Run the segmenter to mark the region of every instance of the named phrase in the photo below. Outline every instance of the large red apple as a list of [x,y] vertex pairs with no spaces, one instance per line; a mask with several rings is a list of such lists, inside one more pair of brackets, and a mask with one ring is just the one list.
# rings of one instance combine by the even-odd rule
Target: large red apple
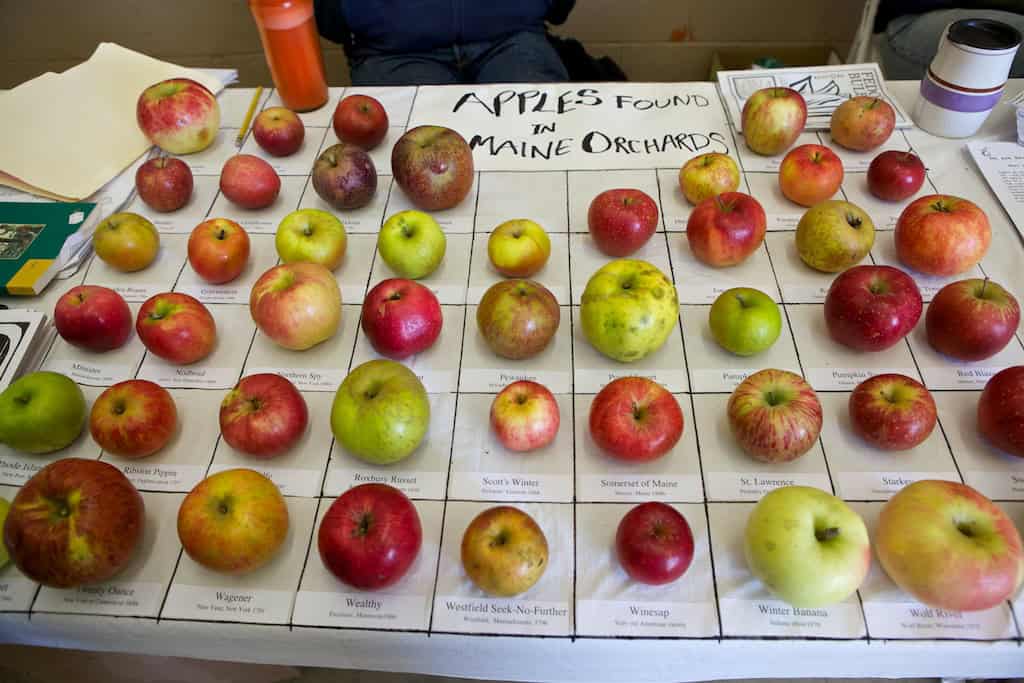
[[684,417],[676,398],[666,389],[652,380],[642,377],[621,377],[607,384],[594,398],[589,412],[589,427],[591,436],[597,445],[610,455],[623,461],[638,462],[653,460],[665,455],[680,440],[684,427]]
[[1020,322],[1020,308],[1016,299],[1000,285],[986,279],[967,279],[948,284],[939,291],[928,306],[925,321],[928,342],[936,351],[959,360],[970,361],[984,360],[1002,351],[1013,338]]
[[810,207],[832,198],[840,188],[844,175],[842,163],[838,156],[828,147],[815,144],[806,144],[797,147],[787,153],[780,165],[778,176],[780,189],[787,198],[801,206]]
[[338,104],[333,115],[332,122],[334,130],[339,140],[356,145],[368,151],[374,148],[382,142],[388,131],[389,121],[386,111],[378,100],[370,96],[355,94],[343,98]]
[[154,295],[140,307],[136,321],[136,332],[148,351],[161,358],[175,364],[189,364],[201,360],[212,352],[216,343],[216,324],[208,309],[196,299],[186,294],[172,292]]
[[925,274],[946,277],[963,273],[977,264],[987,252],[991,238],[991,229],[987,217],[982,209],[969,200],[947,195],[926,195],[910,203],[903,211],[897,221],[894,237],[897,254],[901,262],[911,268]]
[[443,323],[442,310],[436,296],[429,288],[412,280],[393,278],[378,283],[365,297],[362,309],[361,324],[364,333],[375,350],[386,357],[399,360],[426,350],[434,344],[440,334]]
[[847,269],[834,280],[827,293],[824,305],[824,317],[831,337],[840,344],[861,351],[879,351],[892,347],[907,335],[916,325],[922,313],[923,301],[917,285],[909,275],[892,266],[862,265]]
[[833,141],[846,148],[856,151],[865,152],[876,148],[881,145],[889,138],[895,127],[895,111],[887,102],[877,97],[857,96],[846,100],[833,111],[830,121],[830,130]]
[[738,192],[726,192],[700,202],[688,218],[686,234],[689,246],[695,257],[701,262],[714,267],[730,266],[740,264],[761,246],[766,232],[766,214],[760,203],[750,195]]
[[308,410],[304,398],[291,381],[279,374],[263,373],[242,377],[222,400],[219,413],[220,430],[223,438],[234,449],[248,455],[261,458],[270,458],[288,451],[305,433],[308,423]]
[[727,404],[727,414],[731,430],[737,442],[748,455],[761,462],[786,462],[797,459],[811,449],[819,437],[822,425],[822,407],[813,389],[801,376],[784,370],[764,369],[749,376],[734,390]]
[[135,178],[135,184],[138,195],[147,206],[158,212],[172,212],[184,206],[191,197],[193,190],[193,175],[187,163],[178,158],[163,156],[159,156],[148,160],[139,166]]
[[553,294],[541,284],[531,280],[504,280],[493,285],[486,291],[477,308],[477,325],[481,336],[492,351],[501,357],[516,360],[532,357],[545,349],[554,337],[560,324],[560,308]]
[[264,273],[253,286],[250,295],[250,313],[260,331],[280,346],[293,350],[305,350],[330,338],[336,333],[341,321],[342,303],[340,289],[332,273],[322,265],[306,262],[297,262],[275,266]]
[[3,541],[12,561],[25,576],[46,586],[57,588],[71,588],[86,584],[103,582],[115,576],[132,558],[142,538],[144,523],[144,504],[141,495],[121,471],[108,463],[93,459],[65,458],[45,466],[23,485],[12,502],[3,529]]
[[253,121],[252,128],[252,134],[258,145],[270,155],[279,157],[288,156],[296,152],[301,146],[304,139],[305,129],[303,122],[294,112],[284,107],[270,107],[260,112]]
[[490,408],[490,426],[498,441],[507,449],[517,452],[527,452],[541,448],[551,443],[555,439],[560,423],[560,411],[556,399],[546,387],[539,383],[527,380],[520,380],[507,385],[495,397]]
[[908,151],[889,150],[878,154],[869,165],[866,178],[869,191],[877,198],[889,201],[901,201],[910,197],[920,190],[925,180],[926,169],[920,158]]
[[94,402],[90,415],[90,431],[93,438],[105,453],[128,458],[141,458],[154,454],[166,445],[174,434],[177,426],[177,409],[173,398],[169,392],[158,384],[145,380],[133,379],[118,383],[104,390]]
[[694,539],[690,528],[684,516],[675,508],[664,503],[652,501],[641,504],[629,510],[619,523],[615,540],[616,553],[622,567],[633,580],[650,585],[662,585],[674,581],[683,575],[691,564],[694,552]]
[[770,87],[758,90],[749,96],[744,104],[741,116],[741,130],[747,145],[755,153],[771,156],[780,154],[791,146],[805,127],[807,112],[806,102],[800,93],[789,87]]
[[71,288],[57,300],[54,312],[55,327],[62,338],[70,344],[92,351],[100,352],[112,350],[123,346],[130,336],[133,322],[131,310],[121,295],[112,289],[94,285],[80,285]]
[[138,98],[136,110],[137,122],[144,135],[154,144],[172,154],[186,154],[201,151],[210,145],[216,137],[220,122],[220,112],[216,97],[202,84],[186,78],[176,78],[162,81],[145,89]]
[[344,583],[362,590],[376,590],[395,584],[407,573],[418,555],[422,542],[422,528],[415,505],[399,490],[386,484],[370,483],[351,488],[333,502],[322,519],[318,533],[318,549],[325,567]]
[[849,396],[848,409],[854,431],[866,441],[876,447],[885,450],[907,450],[923,443],[932,432],[936,423],[936,405],[928,389],[918,381],[900,374],[884,374],[874,376],[860,383]]
[[202,222],[194,228],[189,238],[187,248],[188,260],[193,269],[202,279],[213,284],[223,284],[237,278],[245,268],[250,254],[250,240],[247,232],[237,222],[224,218],[212,218]]
[[228,159],[222,168],[219,184],[221,193],[229,200],[241,208],[253,210],[264,208],[273,204],[279,193],[281,185],[279,176],[270,164],[257,156],[246,154],[238,154]]
[[1013,366],[1002,370],[989,379],[980,397],[977,410],[977,422],[980,433],[992,444],[1006,453],[1024,458],[1024,366]]
[[468,195],[474,181],[474,165],[472,151],[465,139],[457,132],[444,126],[417,126],[405,132],[392,148],[391,163],[394,180],[416,207],[426,211],[436,211],[454,207]]
[[654,199],[639,189],[612,189],[600,193],[592,201],[588,210],[588,229],[598,249],[609,256],[620,257],[632,254],[642,247],[655,232],[658,222],[658,209]]

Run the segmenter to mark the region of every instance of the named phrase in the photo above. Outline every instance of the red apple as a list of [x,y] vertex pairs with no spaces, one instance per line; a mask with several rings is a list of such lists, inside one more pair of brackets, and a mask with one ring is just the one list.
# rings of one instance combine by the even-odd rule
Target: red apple
[[986,253],[991,239],[991,229],[986,215],[978,206],[968,200],[948,195],[926,195],[910,203],[902,212],[897,222],[894,235],[896,250],[900,261],[907,266],[922,273],[945,277],[960,274],[974,267]]
[[866,177],[869,191],[877,198],[889,201],[901,201],[910,197],[920,190],[925,180],[926,169],[920,158],[908,151],[889,150],[879,154],[871,161]]
[[545,349],[554,337],[560,324],[560,308],[553,294],[542,285],[531,280],[505,280],[492,285],[481,299],[477,308],[477,326],[482,338],[491,350],[501,357],[516,360],[532,357]]
[[782,87],[768,87],[755,92],[745,101],[741,116],[741,130],[747,145],[755,153],[771,156],[780,154],[791,146],[805,127],[807,112],[806,102],[800,93],[790,88]]
[[726,408],[731,430],[737,442],[748,455],[761,462],[788,462],[800,457],[813,447],[820,434],[822,423],[822,408],[813,388],[800,376],[784,370],[766,369],[750,375],[732,393]]
[[151,455],[164,447],[174,434],[177,426],[177,412],[174,399],[166,389],[151,381],[133,379],[120,382],[104,390],[93,404],[90,416],[90,431],[93,438],[105,453],[127,458],[141,458]]
[[285,453],[305,434],[308,422],[308,410],[304,398],[291,381],[279,374],[263,373],[242,377],[222,400],[219,413],[220,430],[225,441],[234,449],[248,455],[261,458],[268,458]]
[[928,342],[936,351],[962,361],[980,361],[991,357],[1003,350],[1014,336],[1020,322],[1020,308],[1016,299],[1000,285],[987,279],[967,279],[947,284],[935,295],[927,310],[925,321]]
[[95,459],[65,458],[46,465],[21,487],[11,504],[3,529],[3,541],[12,561],[27,578],[53,588],[73,588],[84,584],[99,583],[112,578],[128,564],[142,539],[144,523],[144,503],[140,494],[120,470],[109,464]]
[[202,84],[186,78],[176,78],[162,81],[145,89],[138,99],[136,109],[137,122],[144,135],[154,144],[172,154],[186,154],[201,151],[210,145],[216,137],[220,122],[220,112],[216,97]]
[[407,573],[418,555],[422,542],[422,527],[415,505],[398,489],[385,484],[370,483],[356,486],[348,490],[332,503],[322,519],[318,533],[318,550],[325,567],[339,579],[350,586],[363,590],[377,590],[393,585]]
[[632,254],[642,247],[655,232],[658,222],[658,206],[648,194],[636,189],[613,189],[602,192],[593,199],[588,210],[588,229],[597,247],[608,256],[620,257]]
[[378,283],[365,297],[362,309],[361,324],[364,333],[375,350],[383,356],[399,360],[426,350],[434,344],[441,332],[443,321],[442,309],[434,293],[423,285],[408,279],[392,278]]
[[833,282],[825,298],[824,317],[831,337],[839,343],[856,350],[873,352],[888,349],[900,341],[915,327],[921,316],[923,305],[922,297],[914,280],[904,272],[891,266],[859,265],[842,272]]
[[490,423],[492,431],[504,447],[514,452],[528,452],[544,447],[554,440],[560,424],[560,411],[556,399],[546,387],[539,383],[527,380],[520,380],[512,383],[503,388],[495,397],[490,410]]
[[342,303],[340,289],[332,273],[322,265],[306,262],[297,262],[275,266],[264,273],[253,286],[250,296],[250,313],[260,331],[280,346],[293,350],[305,350],[330,338],[336,333],[341,321]]
[[695,257],[701,262],[714,267],[720,267],[738,265],[744,261],[762,245],[766,230],[766,214],[760,203],[750,195],[738,192],[728,192],[702,200],[688,217],[686,235],[689,246]]
[[935,402],[927,388],[918,381],[900,374],[880,374],[872,377],[860,383],[850,395],[848,405],[849,414],[854,431],[867,442],[880,449],[894,451],[911,449],[923,443],[933,431],[937,419]]
[[806,144],[797,147],[787,153],[780,165],[778,177],[780,189],[787,198],[801,206],[810,207],[832,198],[840,188],[844,175],[842,163],[838,156],[828,147],[815,144]]
[[622,567],[633,580],[650,585],[662,585],[674,581],[683,575],[691,564],[694,552],[694,539],[690,528],[685,518],[676,508],[664,503],[651,501],[637,505],[627,512],[618,525],[615,541],[616,554]]
[[1002,370],[989,379],[979,399],[977,411],[977,420],[979,432],[992,444],[1006,453],[1024,458],[1024,366],[1013,366]]
[[394,180],[416,207],[425,211],[436,211],[454,207],[468,195],[474,181],[474,167],[472,151],[465,139],[456,131],[440,126],[419,126],[405,132],[392,148],[391,162]]
[[130,336],[133,322],[131,310],[121,295],[109,288],[93,285],[80,285],[71,288],[57,300],[54,312],[55,326],[62,339],[75,346],[97,352],[109,351],[123,346]]
[[652,380],[642,377],[621,377],[607,384],[594,398],[589,412],[589,426],[591,437],[600,448],[617,459],[630,462],[642,462],[656,459],[666,454],[681,438],[684,427],[684,417],[676,398],[666,389]]
[[135,178],[135,184],[138,195],[147,206],[158,212],[172,212],[184,206],[190,199],[193,189],[193,178],[191,170],[187,163],[178,158],[163,156],[159,156],[148,160],[138,167]]
[[242,208],[249,209],[260,209],[272,205],[280,191],[281,181],[273,167],[264,160],[254,155],[238,154],[227,160],[222,169],[220,177],[220,190],[228,200]]
[[314,191],[327,203],[336,209],[343,210],[357,209],[366,205],[372,200],[377,188],[377,174],[374,163],[365,150],[353,144],[341,143],[332,146],[323,151],[314,163],[311,179]]
[[303,122],[293,111],[284,107],[271,107],[262,111],[257,115],[252,124],[252,134],[258,145],[270,155],[278,157],[288,156],[296,152],[301,146],[304,139],[305,129]]
[[884,143],[890,136],[895,127],[895,113],[891,105],[878,97],[856,96],[846,100],[833,111],[830,122],[831,137],[837,144],[855,151],[865,152],[876,148]]
[[386,111],[379,101],[370,96],[357,94],[345,97],[337,104],[332,121],[334,130],[339,140],[356,145],[366,150],[371,150],[382,142],[388,131],[389,121]]
[[203,279],[213,284],[221,284],[229,282],[239,276],[247,264],[250,251],[250,240],[248,234],[241,225],[231,220],[223,218],[212,218],[204,221],[195,227],[189,238],[187,248],[188,260],[194,271]]
[[182,365],[196,362],[204,358],[212,352],[216,343],[216,324],[208,309],[196,299],[186,294],[173,292],[154,295],[141,305],[136,321],[136,333],[148,351],[169,362]]

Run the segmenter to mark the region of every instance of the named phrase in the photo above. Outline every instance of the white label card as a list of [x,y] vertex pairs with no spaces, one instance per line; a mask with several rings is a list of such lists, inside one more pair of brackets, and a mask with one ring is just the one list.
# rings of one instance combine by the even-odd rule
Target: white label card
[[953,481],[959,481],[959,476],[955,471],[907,472],[861,472],[845,471],[836,474],[836,484],[837,492],[841,498],[852,500],[887,500],[894,494],[906,486],[916,481],[924,479],[933,479]]
[[717,614],[714,602],[691,603],[681,602],[645,602],[602,600],[580,600],[577,605],[578,634],[582,635],[603,636],[704,637],[717,633]]
[[800,472],[772,474],[745,472],[705,472],[705,480],[709,499],[715,501],[758,501],[764,494],[781,487],[797,485],[814,487],[827,491],[831,491],[831,484],[827,473],[804,473]]
[[105,387],[130,379],[134,376],[135,370],[134,366],[122,364],[98,363],[85,360],[61,359],[49,359],[45,364],[47,369],[64,374],[80,384]]
[[192,465],[169,463],[157,465],[129,461],[113,460],[109,462],[122,471],[136,488],[144,490],[175,492],[188,491],[206,476],[207,465]]
[[893,373],[905,375],[911,377],[917,377],[917,371],[914,367],[902,368],[813,368],[806,369],[806,380],[817,390],[847,390],[852,389],[865,380],[876,375]]
[[366,592],[324,592],[300,591],[296,598],[294,622],[313,625],[327,625],[345,627],[425,630],[428,615],[429,595],[394,595]]
[[558,602],[505,599],[471,598],[456,596],[438,596],[435,600],[433,630],[440,631],[542,635],[567,635],[570,631],[570,606],[568,602]]
[[211,621],[228,621],[258,623],[287,623],[290,616],[294,593],[287,591],[246,589],[240,590],[202,586],[175,584],[171,588],[161,617]]
[[153,360],[151,356],[143,364],[138,374],[139,378],[152,381],[166,388],[230,389],[237,382],[239,375],[239,367],[174,366],[164,362]]
[[972,470],[964,470],[965,483],[979,490],[991,499],[1000,500],[1024,500],[1024,471],[1018,473],[1009,472]]
[[843,638],[861,638],[866,632],[859,605],[856,601],[840,603],[823,608],[796,608],[780,600],[765,600],[724,598],[719,600],[724,635],[735,636],[777,636]]
[[864,601],[864,611],[869,624],[871,636],[875,638],[908,638],[915,639],[948,638],[987,640],[1013,638],[1016,634],[1011,613],[1005,604],[979,612],[959,612],[928,607],[918,603],[907,603],[872,601]]
[[703,491],[699,475],[666,473],[654,475],[629,475],[613,473],[609,474],[585,475],[580,477],[580,490],[577,496],[582,500],[600,501],[604,502],[657,500],[679,502],[703,502]]
[[357,470],[344,467],[329,466],[324,488],[325,492],[339,491],[343,492],[355,486],[367,483],[383,483],[397,488],[411,498],[443,498],[446,473],[427,471],[402,471],[361,469]]
[[315,369],[285,369],[270,367],[246,367],[246,374],[268,373],[279,374],[288,379],[301,391],[336,391],[348,373],[344,369],[321,368]]
[[38,584],[26,578],[15,569],[8,569],[5,576],[0,579],[0,612],[15,611],[27,611],[30,606],[38,588]]
[[[509,474],[478,472],[463,472],[457,477],[466,483],[449,494],[453,497],[498,501],[534,500],[539,501],[564,500],[566,491],[572,492],[571,478],[565,475],[523,474]],[[463,491],[457,489],[462,489],[472,495],[462,495]]]
[[165,585],[157,582],[141,582],[119,583],[114,582],[95,585],[88,585],[66,590],[43,587],[32,609],[38,611],[63,612],[112,615],[117,616],[156,616],[164,593]]

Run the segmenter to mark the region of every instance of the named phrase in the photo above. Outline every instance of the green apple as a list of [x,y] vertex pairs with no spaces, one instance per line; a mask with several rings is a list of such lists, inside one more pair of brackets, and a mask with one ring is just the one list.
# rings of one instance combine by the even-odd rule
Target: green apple
[[320,264],[333,271],[341,265],[346,251],[347,237],[343,223],[331,213],[317,209],[307,208],[294,211],[285,216],[279,224],[275,238],[275,247],[283,263],[310,262]]
[[[7,499],[0,497],[0,530],[2,530],[10,508],[10,503]],[[0,543],[0,569],[7,565],[10,559],[9,553],[4,543]]]
[[79,436],[86,422],[87,412],[86,400],[79,386],[65,375],[53,372],[40,371],[28,374],[14,382],[0,394],[0,442],[18,451],[40,454],[59,450],[71,444]]
[[778,338],[781,330],[781,316],[778,305],[766,294],[754,288],[733,288],[722,293],[714,302],[709,313],[709,325],[715,341],[723,348],[737,355],[744,356],[751,356],[770,348]]
[[628,362],[642,359],[662,346],[676,324],[679,312],[677,292],[669,278],[656,267],[645,261],[633,259],[618,259],[606,264],[591,276],[582,295],[581,312],[582,329],[589,342],[600,352],[617,361]]
[[413,453],[425,436],[429,422],[430,408],[425,388],[415,374],[405,366],[395,361],[380,359],[366,362],[352,370],[338,388],[331,410],[331,425],[334,436],[345,449],[361,459],[374,464],[389,464],[400,461]]
[[872,560],[868,533],[862,518],[838,498],[817,488],[802,486],[785,486],[767,493],[750,512],[744,535],[744,552],[749,569],[771,592],[794,607],[809,608],[822,607],[841,602],[854,593],[867,575]]
[[446,248],[446,237],[438,224],[429,214],[414,210],[406,210],[391,216],[380,229],[377,244],[378,252],[388,266],[401,278],[418,279],[429,276],[440,264],[444,257]]

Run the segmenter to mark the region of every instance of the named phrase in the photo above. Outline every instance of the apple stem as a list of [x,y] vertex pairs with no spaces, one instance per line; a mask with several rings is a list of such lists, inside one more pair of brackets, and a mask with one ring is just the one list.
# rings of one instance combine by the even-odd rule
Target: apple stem
[[372,524],[372,520],[370,514],[364,514],[360,519],[358,529],[358,536],[366,536]]
[[840,531],[838,527],[827,527],[829,528],[815,530],[815,536],[817,540],[822,542],[830,540],[837,537]]
[[984,299],[985,297],[987,287],[989,279],[987,275],[983,280],[982,288],[979,293],[979,298]]

